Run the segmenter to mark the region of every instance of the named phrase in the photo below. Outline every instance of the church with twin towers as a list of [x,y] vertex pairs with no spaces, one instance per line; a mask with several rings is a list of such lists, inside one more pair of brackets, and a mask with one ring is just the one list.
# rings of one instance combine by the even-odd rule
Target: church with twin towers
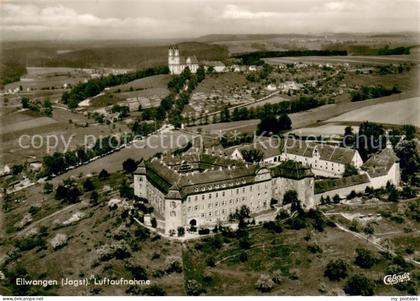
[[168,64],[170,71],[171,74],[181,74],[184,69],[188,67],[192,73],[196,73],[197,70],[199,66],[197,58],[195,56],[191,56],[183,57],[185,56],[180,56],[180,52],[177,46],[174,45],[169,47],[168,58]]

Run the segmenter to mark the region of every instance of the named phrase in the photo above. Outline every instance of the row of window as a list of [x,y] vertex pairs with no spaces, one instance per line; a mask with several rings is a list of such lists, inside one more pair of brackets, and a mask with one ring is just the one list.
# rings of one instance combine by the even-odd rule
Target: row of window
[[[241,197],[243,198],[238,198],[234,200],[235,199],[230,199],[228,203],[228,201],[215,202],[214,205],[214,207],[211,203],[207,205],[207,209],[210,209],[218,207],[225,207],[229,205],[231,206],[231,205],[247,202],[247,198],[245,197]],[[199,205],[194,205],[196,206],[188,206],[187,208],[187,212],[202,210],[206,209],[203,204],[201,207],[201,209]],[[253,202],[251,202],[250,204],[251,208],[253,206]],[[262,201],[258,201],[258,204],[262,203],[260,202]],[[267,201],[262,202],[265,204],[266,202]],[[258,194],[258,198],[260,195],[261,194]]]
[[[213,198],[213,196],[216,198],[221,197],[219,196],[224,197],[227,195],[226,191],[220,191],[222,192],[218,192],[208,193],[206,198],[206,194],[201,194],[201,200],[205,200],[207,199],[209,200]],[[236,191],[236,195],[239,195],[242,191],[242,193],[246,193],[247,191],[246,187],[241,187],[243,188],[237,188],[236,190],[232,189],[230,195],[234,195]],[[199,199],[199,195],[195,195],[193,196],[189,196],[187,199],[188,202],[194,201],[198,201]],[[251,192],[253,191],[253,185],[249,186],[248,187],[248,191]],[[258,191],[262,186],[262,184],[257,184],[259,185],[256,185]],[[268,184],[264,182],[264,188],[266,189],[268,188]]]

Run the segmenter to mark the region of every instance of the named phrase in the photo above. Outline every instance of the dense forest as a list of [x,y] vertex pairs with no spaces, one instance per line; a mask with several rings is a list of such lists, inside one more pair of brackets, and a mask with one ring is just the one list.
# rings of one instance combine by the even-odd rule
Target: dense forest
[[235,57],[241,59],[242,59],[242,63],[246,65],[262,65],[265,63],[260,59],[264,58],[275,57],[289,57],[312,56],[345,56],[348,54],[346,50],[289,50],[287,51],[260,51],[244,54],[239,55]]

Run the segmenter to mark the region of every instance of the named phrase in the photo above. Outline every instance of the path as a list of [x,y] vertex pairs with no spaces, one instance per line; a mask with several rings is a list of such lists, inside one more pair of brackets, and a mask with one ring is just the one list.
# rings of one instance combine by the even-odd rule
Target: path
[[[369,243],[380,251],[387,252],[394,256],[398,255],[393,251],[384,247],[378,243],[372,240],[367,236],[360,233],[355,232],[348,229],[338,223],[334,221],[332,221],[339,229],[352,235],[355,237],[365,241]],[[418,266],[420,266],[420,262],[418,262],[413,259],[406,257],[404,257],[404,259],[413,263],[417,265]],[[321,213],[327,218],[328,220],[328,216],[325,213]]]
[[24,234],[38,224],[42,222],[59,214],[69,210],[81,204],[83,202],[79,202],[68,206],[61,209],[52,213],[51,214],[33,222],[27,226],[27,227],[16,233],[16,236],[20,236]]

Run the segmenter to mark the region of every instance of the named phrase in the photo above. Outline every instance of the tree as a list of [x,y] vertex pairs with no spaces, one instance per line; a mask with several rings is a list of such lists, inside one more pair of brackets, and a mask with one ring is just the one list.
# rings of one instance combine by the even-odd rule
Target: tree
[[179,237],[181,237],[185,235],[185,228],[183,227],[178,227],[177,229],[177,233]]
[[30,99],[26,97],[22,97],[21,100],[22,109],[23,108],[30,108],[31,104],[31,103]]
[[337,204],[339,203],[341,199],[339,195],[337,194],[335,194],[333,198],[333,202]]
[[375,152],[382,150],[386,146],[386,142],[385,131],[382,125],[366,121],[360,124],[359,131],[357,138],[357,148],[361,156],[364,161],[368,158],[369,155]]
[[293,190],[290,190],[286,192],[283,197],[283,205],[285,205],[293,203],[298,201],[298,197],[297,192]]
[[354,145],[355,139],[355,135],[352,127],[351,126],[347,126],[344,131],[343,144],[344,147],[351,147]]
[[343,175],[343,177],[346,177],[356,175],[358,174],[358,171],[356,167],[351,163],[346,163],[345,166],[345,171]]
[[73,183],[69,184],[59,185],[56,190],[55,198],[58,200],[63,200],[63,201],[71,204],[76,202],[79,201],[79,198],[82,194],[78,187]]
[[279,131],[282,131],[291,129],[292,122],[290,118],[289,118],[287,114],[283,114],[279,116],[278,123]]
[[119,192],[121,197],[129,199],[133,199],[134,197],[134,191],[132,187],[124,180],[119,188]]
[[[416,141],[404,141],[396,147],[396,154],[400,159],[401,175],[401,179],[406,182],[412,182],[415,178],[416,173],[420,172],[420,156],[417,150]],[[414,185],[415,183],[411,183]]]
[[271,116],[267,116],[263,117],[258,125],[258,132],[259,134],[270,133],[277,133],[278,131],[278,121],[276,117],[272,115]]
[[45,115],[51,117],[53,113],[53,109],[52,104],[47,98],[44,102],[43,107],[44,107],[44,111]]
[[85,192],[91,191],[95,189],[95,187],[92,181],[89,178],[85,180],[83,184],[83,188]]
[[369,250],[362,248],[357,248],[356,251],[355,264],[362,268],[368,269],[372,267],[376,262],[376,259]]
[[133,173],[137,168],[137,162],[134,160],[130,158],[126,160],[125,160],[122,165],[125,172],[129,173]]
[[263,161],[264,155],[262,152],[262,151],[256,149],[252,149],[250,150],[242,150],[241,153],[243,158],[246,162],[255,163]]
[[411,140],[415,138],[416,134],[416,128],[412,125],[404,125],[402,129],[405,135],[405,139],[407,140]]
[[19,174],[24,170],[24,166],[21,164],[17,164],[13,165],[11,169],[11,173],[14,175],[18,175]]
[[200,82],[204,80],[205,78],[205,69],[203,65],[200,65],[196,72],[197,83],[198,82]]
[[250,208],[243,204],[239,210],[237,209],[236,208],[235,213],[230,214],[230,220],[237,220],[239,223],[239,228],[243,228],[246,226],[245,219],[250,217]]
[[339,281],[342,279],[346,278],[348,274],[348,265],[341,259],[335,259],[337,260],[333,260],[328,263],[324,272],[324,276],[329,278],[332,281]]
[[109,177],[109,173],[106,171],[108,170],[102,169],[99,174],[98,177],[100,179],[104,179]]
[[94,191],[91,192],[90,201],[92,205],[96,205],[98,202],[99,196],[98,192],[94,190]]
[[364,229],[363,230],[364,233],[368,235],[373,235],[375,231],[375,228],[374,228],[372,223],[368,223]]
[[261,134],[278,133],[282,131],[291,129],[291,125],[292,123],[290,119],[287,114],[283,114],[278,118],[277,118],[273,115],[269,115],[262,117],[260,122],[258,125],[258,133]]
[[355,295],[368,296],[372,296],[374,293],[374,283],[369,279],[362,275],[354,275],[347,281],[345,286],[344,288],[344,292],[348,295],[357,296]]

